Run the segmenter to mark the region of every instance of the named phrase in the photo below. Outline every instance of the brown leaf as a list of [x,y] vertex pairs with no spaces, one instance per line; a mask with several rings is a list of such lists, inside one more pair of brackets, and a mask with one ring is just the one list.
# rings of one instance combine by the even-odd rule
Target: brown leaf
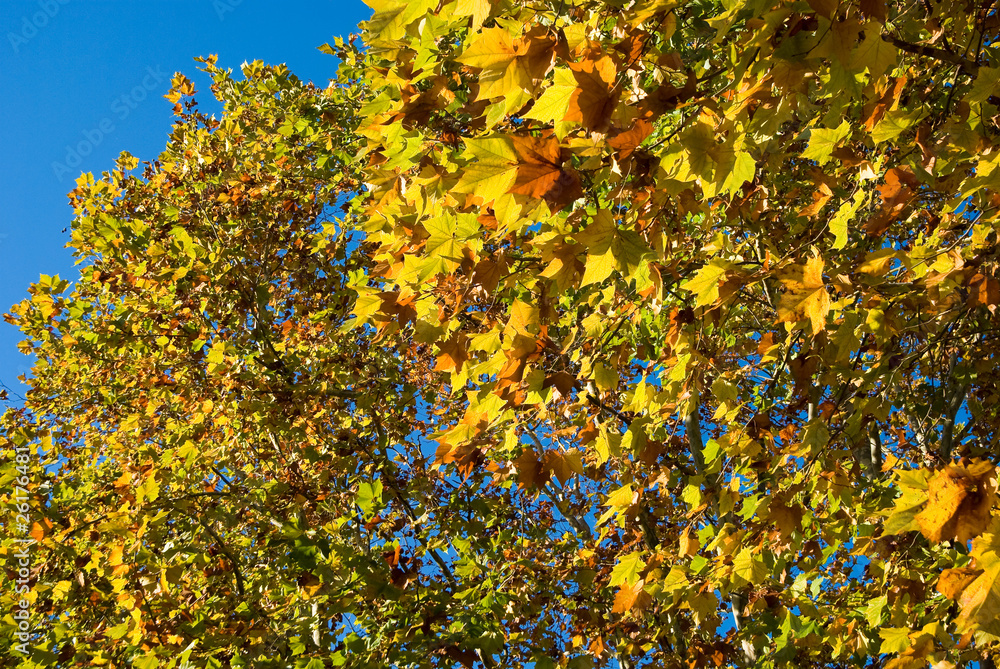
[[582,461],[579,452],[574,449],[570,451],[547,451],[544,455],[542,461],[543,468],[551,472],[564,485],[574,475],[583,475]]
[[474,669],[478,658],[474,652],[460,648],[456,646],[448,646],[443,649],[444,654],[450,659],[458,662],[467,669]]
[[625,160],[641,143],[644,139],[650,135],[653,129],[653,125],[649,121],[642,119],[637,119],[628,130],[616,134],[613,138],[609,139],[608,144],[618,151],[618,160]]
[[860,0],[860,11],[866,18],[875,19],[884,24],[887,19],[887,12],[885,0]]
[[977,273],[969,280],[969,287],[970,291],[967,303],[969,307],[982,306],[988,307],[991,312],[995,311],[998,304],[1000,304],[1000,281],[993,277],[982,273]]
[[509,192],[522,194],[541,199],[545,196],[558,180],[561,173],[561,150],[558,140],[552,137],[543,139],[532,137],[516,136],[511,138],[520,161],[515,182]]
[[518,472],[519,486],[521,489],[527,488],[534,489],[539,488],[545,485],[549,478],[549,471],[543,467],[534,451],[529,449],[524,451],[514,462],[515,468]]
[[570,67],[577,82],[577,88],[571,95],[565,120],[579,122],[590,131],[599,132],[606,132],[610,126],[610,120],[618,102],[619,90],[614,85],[617,72],[614,63],[610,57],[604,56],[599,58],[588,58],[578,63],[571,63]]

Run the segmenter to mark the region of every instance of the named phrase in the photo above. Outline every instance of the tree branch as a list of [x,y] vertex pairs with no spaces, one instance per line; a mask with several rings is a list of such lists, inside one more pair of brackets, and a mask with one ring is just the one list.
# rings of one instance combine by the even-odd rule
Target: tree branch
[[892,44],[899,49],[912,54],[926,57],[960,66],[968,74],[973,77],[978,76],[979,66],[974,62],[964,57],[946,50],[925,45],[911,43],[889,34],[882,34],[881,39]]

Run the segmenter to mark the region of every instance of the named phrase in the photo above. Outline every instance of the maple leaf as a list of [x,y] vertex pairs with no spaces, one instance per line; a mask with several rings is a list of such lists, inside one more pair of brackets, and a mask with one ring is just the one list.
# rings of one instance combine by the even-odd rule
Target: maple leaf
[[969,466],[949,465],[935,473],[928,481],[928,504],[915,518],[923,535],[933,543],[951,539],[964,543],[982,533],[987,527],[991,519],[991,510],[996,500],[996,487],[995,468],[991,462],[981,461]]
[[975,559],[977,567],[983,571],[974,580],[962,589],[957,601],[960,609],[956,622],[960,631],[982,630],[994,635],[1000,634],[1000,545],[997,540],[1000,535],[1000,518],[993,518],[988,531],[973,542],[971,553]]
[[785,292],[781,297],[777,308],[778,322],[796,322],[809,319],[814,336],[825,328],[827,315],[832,304],[823,279],[824,261],[817,252],[802,265],[792,265],[778,275],[785,287]]
[[616,68],[612,59],[606,55],[598,58],[589,57],[577,63],[571,63],[570,67],[577,82],[577,86],[570,98],[565,120],[579,122],[586,128],[594,132],[606,132],[610,125],[611,118],[617,104],[620,92],[615,85]]
[[516,179],[518,171],[518,157],[511,141],[503,136],[479,139],[466,139],[466,154],[470,162],[453,190],[457,193],[473,193],[483,199],[484,203],[493,202],[509,191]]
[[469,358],[467,341],[467,337],[459,333],[455,333],[446,341],[437,343],[442,354],[437,359],[437,363],[435,367],[435,371],[448,371],[461,372],[463,366]]
[[639,578],[633,585],[623,584],[616,595],[612,609],[612,613],[625,613],[632,609],[641,610],[647,607],[652,600],[651,596],[646,593],[644,589],[644,580]]
[[509,192],[521,194],[548,201],[556,211],[579,197],[583,192],[575,172],[562,170],[562,150],[557,140],[553,138],[518,137],[513,137],[513,143],[520,160],[518,165],[516,179]]
[[821,166],[829,161],[835,148],[851,134],[851,127],[845,120],[841,125],[834,129],[815,128],[810,131],[808,147],[802,154],[803,158],[817,161]]
[[455,7],[455,13],[460,16],[467,16],[471,17],[471,28],[472,32],[478,31],[489,16],[492,9],[492,4],[491,0],[457,0]]
[[983,573],[983,570],[966,567],[965,568],[945,569],[940,575],[936,586],[936,590],[949,599],[956,600],[966,587],[976,579],[979,575]]

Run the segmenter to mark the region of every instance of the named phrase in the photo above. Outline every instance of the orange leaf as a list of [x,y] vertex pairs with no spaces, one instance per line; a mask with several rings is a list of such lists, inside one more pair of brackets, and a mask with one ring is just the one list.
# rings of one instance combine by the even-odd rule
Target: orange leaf
[[53,526],[51,522],[45,518],[40,522],[34,522],[29,534],[35,541],[39,542],[50,533]]
[[995,312],[997,304],[1000,304],[1000,283],[996,278],[980,273],[976,273],[969,282],[970,291],[967,303],[969,307],[980,306],[987,306],[991,312]]
[[446,341],[437,343],[442,353],[437,359],[435,371],[448,371],[461,372],[463,365],[469,358],[467,343],[467,339],[463,334],[455,333]]
[[644,579],[639,579],[634,586],[629,586],[627,583],[622,585],[615,598],[612,613],[624,613],[634,608],[641,610],[649,604],[651,597],[644,590]]
[[963,543],[981,534],[987,527],[991,518],[991,512],[996,496],[995,468],[990,461],[980,461],[968,466],[950,465],[935,473],[928,483],[928,504],[916,517],[922,534],[929,540],[933,542],[955,539]]
[[558,142],[555,138],[541,139],[530,137],[513,137],[512,142],[521,162],[518,166],[516,180],[508,192],[522,194],[541,199],[545,196],[558,180],[561,173],[561,150]]
[[690,527],[686,527],[680,535],[679,544],[679,556],[689,556],[696,555],[700,549],[700,543],[699,539],[691,534]]
[[641,143],[644,139],[650,135],[653,129],[653,125],[648,121],[641,119],[637,119],[629,129],[618,134],[608,141],[608,144],[617,150],[619,154],[619,160],[627,158]]
[[963,592],[965,588],[977,578],[983,571],[983,570],[966,567],[965,568],[945,569],[941,574],[938,580],[936,590],[947,598],[954,600]]

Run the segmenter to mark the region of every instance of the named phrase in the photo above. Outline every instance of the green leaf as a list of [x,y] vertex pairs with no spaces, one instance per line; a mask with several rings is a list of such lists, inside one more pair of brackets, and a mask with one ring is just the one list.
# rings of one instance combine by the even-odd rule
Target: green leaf
[[370,511],[377,505],[381,504],[383,488],[382,480],[376,480],[372,482],[364,482],[359,485],[357,497],[358,506],[366,513]]
[[899,653],[910,647],[910,638],[911,630],[908,628],[884,628],[879,631],[879,635],[883,640],[878,653],[886,654],[891,653]]
[[619,586],[625,583],[630,586],[634,586],[639,578],[639,574],[645,566],[646,563],[642,560],[639,552],[635,552],[626,555],[620,556],[616,565],[612,571],[609,583],[612,586]]
[[806,150],[800,155],[805,159],[814,160],[822,166],[830,160],[832,152],[845,140],[851,135],[851,125],[845,120],[836,129],[814,128],[809,131],[809,141]]

